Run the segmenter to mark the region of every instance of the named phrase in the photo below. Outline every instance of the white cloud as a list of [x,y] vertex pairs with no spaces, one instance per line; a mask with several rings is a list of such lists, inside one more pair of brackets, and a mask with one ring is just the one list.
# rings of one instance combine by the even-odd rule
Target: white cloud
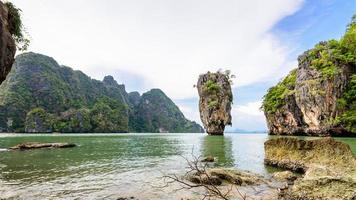
[[[192,87],[196,82],[199,75],[209,70],[214,71],[220,68],[229,69],[237,76],[234,87],[246,85],[273,79],[278,79],[294,66],[295,62],[288,59],[291,47],[281,42],[278,36],[273,34],[271,30],[276,23],[283,18],[294,13],[301,7],[303,0],[183,0],[156,0],[152,1],[142,0],[63,0],[59,1],[39,0],[24,1],[20,0],[10,0],[23,10],[24,23],[32,38],[31,46],[29,50],[54,57],[58,62],[82,71],[95,78],[102,79],[104,75],[111,74],[123,81],[133,81],[127,84],[130,89],[136,89],[142,92],[154,87],[160,88],[170,97],[176,100],[187,98],[197,98],[196,89]],[[235,106],[233,111],[234,127],[244,128],[258,126],[265,126],[263,115],[257,110],[257,101],[249,104]],[[188,105],[178,104],[188,118],[200,122],[197,105]],[[135,83],[136,76],[139,80]]]
[[259,116],[263,115],[263,113],[260,109],[262,102],[260,101],[256,101],[258,102],[250,102],[244,105],[240,105],[236,106],[233,107],[233,111],[237,112],[239,114],[246,115]]
[[254,131],[259,130],[266,130],[265,118],[263,113],[260,109],[262,103],[261,101],[257,101],[255,102],[250,102],[246,104],[242,105],[233,106],[232,111],[233,127],[246,130],[250,130]]
[[201,126],[202,124],[200,119],[200,115],[198,111],[197,113],[198,108],[196,106],[192,107],[188,105],[180,104],[178,104],[179,109],[184,113],[185,117],[200,124]]
[[153,1],[141,0],[63,0],[59,1],[37,0],[26,1],[20,0],[13,0],[23,11],[26,26],[33,39],[29,50],[46,54],[55,58],[61,63],[83,71],[96,78],[101,79],[98,72],[102,71],[109,67],[114,68],[109,70],[118,69],[144,77],[146,83],[145,88],[158,87],[162,89],[171,97],[176,99],[197,96],[196,91],[192,86],[196,81],[199,74],[211,70],[215,71],[219,68],[227,68],[237,75],[237,85],[245,85],[275,77],[282,69],[290,68],[288,58],[288,47],[281,44],[277,36],[270,33],[270,29],[282,18],[295,12],[302,5],[302,0],[251,0],[247,1],[237,0],[157,0]]

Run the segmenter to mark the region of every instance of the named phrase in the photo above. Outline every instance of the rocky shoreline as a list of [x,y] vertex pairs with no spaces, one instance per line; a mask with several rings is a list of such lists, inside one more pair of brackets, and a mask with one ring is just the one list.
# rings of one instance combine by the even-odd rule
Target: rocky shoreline
[[[352,200],[356,199],[356,159],[348,145],[337,141],[332,138],[327,138],[312,140],[305,140],[289,137],[282,137],[284,138],[271,139],[265,142],[265,165],[279,168],[280,170],[267,177],[247,171],[234,168],[212,168],[202,169],[187,173],[182,178],[188,183],[194,183],[192,190],[196,192],[200,191],[195,186],[206,186],[216,188],[223,194],[227,194],[226,199],[252,199],[309,200],[329,199]],[[215,161],[209,157],[201,160],[202,163],[210,163]],[[215,196],[211,199],[220,199]],[[203,164],[205,167],[210,165]]]
[[341,142],[336,141],[332,138],[328,138],[313,140],[302,140],[294,138],[279,138],[269,140],[265,142],[265,164],[303,173],[302,177],[295,179],[292,186],[285,190],[281,190],[280,195],[282,199],[356,199],[356,160],[349,146]]

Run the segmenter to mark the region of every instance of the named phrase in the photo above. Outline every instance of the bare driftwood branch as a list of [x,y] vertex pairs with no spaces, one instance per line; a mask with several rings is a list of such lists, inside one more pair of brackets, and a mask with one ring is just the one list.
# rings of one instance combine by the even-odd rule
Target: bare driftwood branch
[[[165,184],[163,187],[168,187],[169,184],[178,183],[181,187],[173,191],[188,190],[195,188],[204,188],[205,192],[203,195],[202,199],[206,199],[215,198],[226,200],[232,198],[232,192],[234,188],[237,192],[239,199],[246,200],[246,194],[241,193],[236,185],[232,185],[225,191],[218,187],[218,185],[216,181],[216,177],[211,176],[207,169],[209,164],[200,161],[201,159],[192,153],[192,160],[190,160],[185,157],[183,157],[186,161],[188,166],[187,171],[184,176],[180,177],[175,174],[165,175],[163,177]],[[185,179],[190,176],[194,176],[194,182]]]

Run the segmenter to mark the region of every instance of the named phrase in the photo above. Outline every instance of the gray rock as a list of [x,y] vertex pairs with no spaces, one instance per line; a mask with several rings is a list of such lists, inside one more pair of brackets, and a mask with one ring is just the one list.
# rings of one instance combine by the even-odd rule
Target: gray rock
[[273,173],[273,178],[278,179],[276,180],[289,181],[295,181],[293,180],[297,179],[297,177],[293,172],[289,171],[283,171],[281,172],[277,172]]
[[200,161],[205,162],[214,162],[215,160],[216,159],[212,156],[208,156],[204,158]]

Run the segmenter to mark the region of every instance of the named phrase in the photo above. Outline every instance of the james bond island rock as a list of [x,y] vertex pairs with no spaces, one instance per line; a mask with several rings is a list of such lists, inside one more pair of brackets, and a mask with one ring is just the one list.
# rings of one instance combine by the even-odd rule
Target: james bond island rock
[[8,4],[4,4],[4,3],[0,1],[0,84],[5,80],[7,75],[10,71],[14,61],[14,57],[16,52],[16,44],[14,39],[13,36],[15,33],[16,21],[14,21],[14,16],[11,14],[13,14],[7,5],[10,5]]
[[349,25],[345,34],[339,41],[333,40],[317,44],[314,49],[308,50],[297,59],[299,63],[298,68],[290,72],[290,74],[274,87],[270,88],[264,98],[262,107],[266,117],[270,134],[283,135],[301,135],[324,136],[332,135],[337,136],[356,136],[356,31],[356,20]]
[[6,79],[0,87],[0,132],[28,132],[32,133],[47,132],[63,132],[67,133],[88,132],[112,133],[129,132],[202,132],[203,128],[194,122],[187,120],[177,106],[159,89],[152,90],[140,96],[139,92],[127,93],[123,84],[118,84],[112,76],[106,76],[102,81],[94,80],[80,71],[76,71],[68,67],[59,65],[54,59],[44,55],[33,53],[27,53],[17,56],[13,68]]
[[304,173],[302,177],[295,180],[293,186],[289,188],[285,195],[290,199],[354,199],[356,196],[356,159],[348,145],[330,138],[326,138],[315,140],[301,140],[294,138],[280,138],[276,139],[271,139],[265,142],[265,164]]
[[11,150],[29,150],[33,149],[50,148],[69,148],[76,147],[76,144],[68,143],[44,143],[32,142],[29,142],[25,143],[19,144],[15,146],[8,148]]
[[224,131],[226,125],[231,125],[231,106],[233,99],[232,90],[231,92],[230,74],[229,72],[225,73],[219,72],[214,73],[208,72],[208,73],[200,75],[197,85],[199,96],[199,105],[200,117],[205,129],[209,135],[223,135]]

